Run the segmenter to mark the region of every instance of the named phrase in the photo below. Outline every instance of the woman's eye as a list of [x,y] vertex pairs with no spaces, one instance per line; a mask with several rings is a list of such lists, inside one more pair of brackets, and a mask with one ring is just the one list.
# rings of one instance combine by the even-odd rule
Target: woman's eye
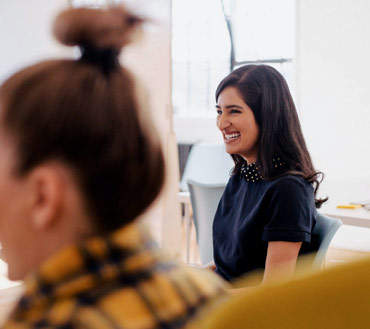
[[233,109],[231,110],[230,111],[231,114],[241,113],[241,111],[239,110]]
[[216,113],[219,115],[223,114],[222,113],[222,111],[220,110],[216,110]]

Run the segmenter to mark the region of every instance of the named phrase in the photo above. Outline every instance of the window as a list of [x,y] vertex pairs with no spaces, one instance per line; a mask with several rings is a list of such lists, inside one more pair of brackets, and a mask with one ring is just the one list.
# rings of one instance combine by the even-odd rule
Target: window
[[295,40],[295,11],[294,0],[258,0],[226,0],[222,1],[208,0],[193,0],[181,1],[173,1],[172,15],[173,25],[172,53],[173,67],[173,104],[175,118],[208,117],[214,118],[214,94],[218,84],[230,71],[230,61],[231,43],[225,17],[230,21],[232,30],[234,56],[232,65],[235,68],[242,63],[265,63],[278,69],[285,76],[294,94],[294,73],[292,60],[294,56]]
[[213,113],[214,101],[214,92],[218,82],[229,72],[228,64],[230,47],[228,34],[224,19],[220,1],[210,0],[203,0],[201,1],[195,0],[181,1],[173,1],[172,10],[172,31],[173,35],[172,39],[173,83],[173,109],[175,115],[186,116],[206,116]]

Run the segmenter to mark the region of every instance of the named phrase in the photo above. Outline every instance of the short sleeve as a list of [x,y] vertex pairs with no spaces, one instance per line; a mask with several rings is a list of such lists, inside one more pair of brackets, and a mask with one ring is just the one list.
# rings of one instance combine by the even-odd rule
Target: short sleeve
[[315,219],[315,205],[313,188],[311,184],[300,178],[291,176],[289,177],[284,177],[277,181],[271,188],[269,193],[265,224],[262,237],[262,241],[277,241],[300,242],[311,243],[311,234]]

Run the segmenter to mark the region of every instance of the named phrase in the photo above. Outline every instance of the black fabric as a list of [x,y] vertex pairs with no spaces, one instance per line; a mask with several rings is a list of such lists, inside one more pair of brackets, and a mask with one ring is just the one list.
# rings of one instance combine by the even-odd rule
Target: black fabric
[[230,281],[243,275],[252,270],[264,268],[267,252],[267,246],[269,241],[303,242],[300,254],[311,252],[316,248],[311,242],[311,233],[316,221],[316,213],[313,186],[303,179],[295,176],[285,176],[272,181],[262,180],[252,183],[245,180],[238,175],[234,175],[230,179],[226,187],[217,209],[213,225],[214,260],[216,265],[216,272],[226,280]]

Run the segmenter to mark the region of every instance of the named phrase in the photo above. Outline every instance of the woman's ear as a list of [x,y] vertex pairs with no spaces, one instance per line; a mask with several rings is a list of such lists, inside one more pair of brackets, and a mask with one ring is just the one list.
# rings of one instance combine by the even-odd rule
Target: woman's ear
[[57,223],[63,203],[65,187],[64,189],[63,177],[57,167],[46,164],[35,168],[30,174],[29,179],[31,194],[31,205],[30,209],[31,225],[36,231],[42,231],[46,230]]

